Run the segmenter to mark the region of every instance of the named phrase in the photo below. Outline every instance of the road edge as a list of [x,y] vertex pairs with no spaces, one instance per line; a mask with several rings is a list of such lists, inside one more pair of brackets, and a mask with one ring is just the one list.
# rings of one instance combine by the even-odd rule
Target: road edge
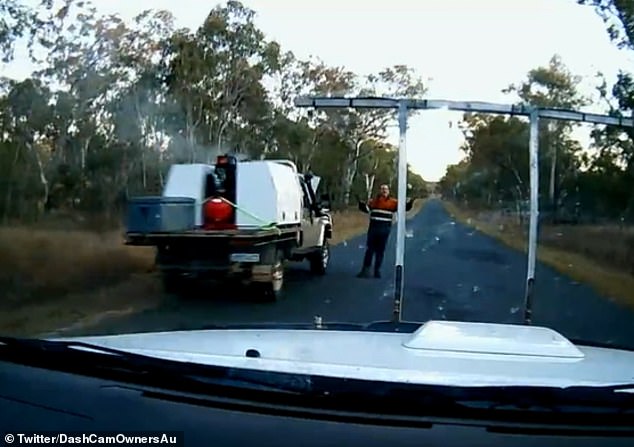
[[[550,247],[538,245],[537,258],[539,262],[572,279],[593,289],[600,295],[611,301],[619,303],[634,309],[634,297],[630,291],[634,291],[634,278],[622,272],[602,266],[581,255]],[[494,239],[507,247],[525,254],[527,253],[526,240],[520,240],[503,235],[491,226],[480,221],[469,215],[468,211],[460,210],[455,204],[441,199],[441,204],[447,213],[454,219],[464,225],[474,229]]]

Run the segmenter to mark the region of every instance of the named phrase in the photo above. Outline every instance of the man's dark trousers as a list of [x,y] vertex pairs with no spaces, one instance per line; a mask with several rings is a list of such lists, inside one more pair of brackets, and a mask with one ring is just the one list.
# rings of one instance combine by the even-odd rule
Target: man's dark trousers
[[372,263],[372,258],[375,257],[374,272],[377,277],[380,273],[380,270],[384,257],[385,248],[390,235],[391,227],[390,225],[371,225],[368,230],[366,245],[366,250],[363,263],[363,271],[369,271]]

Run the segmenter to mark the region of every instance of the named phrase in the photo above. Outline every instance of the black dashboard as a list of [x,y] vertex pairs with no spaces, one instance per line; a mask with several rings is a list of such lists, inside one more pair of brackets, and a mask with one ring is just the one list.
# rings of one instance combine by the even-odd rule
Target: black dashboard
[[564,446],[567,442],[579,446],[634,446],[633,434],[573,435],[535,435],[492,432],[485,426],[464,426],[442,423],[422,424],[418,427],[394,424],[352,422],[338,419],[334,411],[329,417],[312,419],[275,413],[262,406],[248,410],[206,403],[202,404],[191,398],[178,397],[178,393],[115,381],[0,361],[0,431],[2,435],[8,434],[50,431],[59,433],[109,431],[117,432],[146,431],[184,432],[184,445],[191,446],[317,446],[417,446]]

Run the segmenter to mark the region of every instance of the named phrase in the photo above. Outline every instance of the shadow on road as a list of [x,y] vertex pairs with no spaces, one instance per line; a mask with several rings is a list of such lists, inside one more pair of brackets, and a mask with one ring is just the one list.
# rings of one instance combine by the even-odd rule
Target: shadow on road
[[[227,306],[243,306],[257,304],[270,304],[257,295],[248,285],[244,285],[237,282],[228,283],[220,281],[208,280],[194,280],[178,293],[166,293],[167,299],[177,299],[192,302],[198,301]],[[293,284],[303,284],[316,278],[311,273],[306,265],[299,263],[288,263],[285,269],[284,280],[284,287],[285,291],[293,286]]]

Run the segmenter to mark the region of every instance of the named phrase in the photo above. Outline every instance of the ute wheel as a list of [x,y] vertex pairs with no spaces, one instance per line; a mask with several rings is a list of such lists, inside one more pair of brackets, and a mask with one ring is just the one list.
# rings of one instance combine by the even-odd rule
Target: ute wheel
[[330,257],[330,249],[329,245],[328,240],[324,239],[322,246],[315,253],[311,254],[309,259],[310,265],[310,269],[313,274],[320,275],[325,275],[328,265]]
[[267,302],[275,302],[279,300],[283,297],[284,273],[284,260],[282,255],[280,252],[276,257],[276,261],[273,267],[273,279],[271,282],[261,283],[254,283],[255,289],[258,294],[258,296]]

